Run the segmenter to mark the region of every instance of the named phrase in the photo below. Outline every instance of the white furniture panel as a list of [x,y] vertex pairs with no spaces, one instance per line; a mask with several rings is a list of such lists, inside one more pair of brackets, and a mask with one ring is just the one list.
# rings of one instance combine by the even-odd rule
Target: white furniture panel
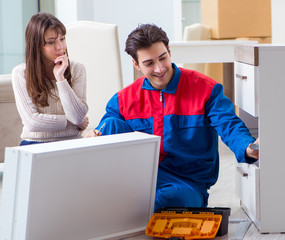
[[257,41],[233,40],[204,40],[200,41],[182,41],[184,42],[173,41],[169,43],[171,52],[171,56],[172,62],[179,64],[180,63],[230,63],[234,62],[234,51],[235,47],[241,44],[253,44],[253,45],[257,43]]
[[241,199],[243,206],[247,213],[250,217],[255,223],[257,226],[260,222],[255,219],[259,219],[260,209],[259,211],[260,206],[259,187],[259,171],[260,169],[254,164],[251,165],[247,164],[239,164],[237,167],[237,171],[238,173],[236,175],[237,179],[236,179],[239,183],[236,188],[237,196]]
[[242,109],[249,113],[253,116],[258,117],[258,98],[257,83],[257,79],[259,79],[259,75],[258,66],[253,66],[248,64],[237,62],[234,63],[235,75],[235,87],[234,85],[235,93],[235,105],[236,105]]
[[10,148],[6,149],[4,176],[3,182],[0,239],[19,240],[78,240],[120,238],[124,236],[144,231],[146,225],[153,212],[159,152],[160,137],[136,132],[130,133],[42,144]]
[[[248,175],[241,177],[240,172],[237,172],[238,178],[237,184],[238,194],[241,200],[242,206],[262,233],[276,233],[285,232],[284,215],[285,217],[285,192],[283,191],[285,180],[284,168],[285,169],[284,153],[285,112],[283,109],[285,82],[284,78],[285,68],[285,45],[262,44],[253,46],[238,46],[235,51],[235,74],[247,75],[247,83],[241,83],[241,79],[235,78],[236,89],[235,90],[237,105],[258,118],[259,155],[259,159],[255,164],[250,166],[242,165],[242,170],[247,172]],[[246,125],[247,120],[243,119]]]

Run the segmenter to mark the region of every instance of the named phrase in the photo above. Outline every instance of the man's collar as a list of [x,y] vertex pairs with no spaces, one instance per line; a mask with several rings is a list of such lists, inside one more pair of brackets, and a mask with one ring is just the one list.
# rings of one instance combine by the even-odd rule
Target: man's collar
[[[161,90],[163,92],[173,94],[175,93],[178,85],[181,73],[180,69],[173,63],[172,64],[173,69],[174,73],[173,76],[171,80],[165,89]],[[147,78],[144,78],[144,80],[143,84],[142,89],[149,90],[158,90],[153,87],[150,82]]]

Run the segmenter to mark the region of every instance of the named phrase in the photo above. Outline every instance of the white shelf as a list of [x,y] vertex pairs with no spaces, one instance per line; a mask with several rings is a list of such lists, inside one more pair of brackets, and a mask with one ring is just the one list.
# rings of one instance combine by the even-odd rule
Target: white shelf
[[170,49],[171,53],[172,61],[178,64],[183,63],[230,63],[234,62],[234,47],[238,45],[249,44],[257,44],[257,41],[233,40],[204,40],[200,41],[185,41],[177,42],[179,41],[170,42]]

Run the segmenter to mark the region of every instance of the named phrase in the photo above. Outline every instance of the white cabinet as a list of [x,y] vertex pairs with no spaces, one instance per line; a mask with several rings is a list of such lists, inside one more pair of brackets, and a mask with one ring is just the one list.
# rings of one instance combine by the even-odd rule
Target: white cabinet
[[[285,46],[266,44],[262,45],[237,46],[235,50],[235,104],[239,107],[258,119],[258,135],[260,143],[259,161],[252,165],[244,164],[237,165],[237,193],[241,201],[242,206],[261,232],[264,233],[285,232],[285,225],[284,221],[285,211],[285,193],[284,189],[285,179],[285,159],[284,155],[285,111],[283,106],[285,85]],[[250,124],[248,119],[243,119],[246,125]]]
[[153,212],[155,196],[160,141],[160,137],[143,133],[135,132],[91,138],[78,139],[10,148],[6,148],[4,173],[0,217],[0,240],[43,240],[58,239],[62,240],[113,239],[121,239],[126,236],[143,232]]

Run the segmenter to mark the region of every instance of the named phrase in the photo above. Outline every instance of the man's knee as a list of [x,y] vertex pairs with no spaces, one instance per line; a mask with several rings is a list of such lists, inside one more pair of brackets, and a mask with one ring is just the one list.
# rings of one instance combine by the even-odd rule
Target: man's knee
[[179,185],[181,184],[167,184],[167,185],[157,190],[156,194],[155,209],[161,208],[164,207],[203,207],[205,206],[204,199],[202,192],[190,186],[185,184]]

